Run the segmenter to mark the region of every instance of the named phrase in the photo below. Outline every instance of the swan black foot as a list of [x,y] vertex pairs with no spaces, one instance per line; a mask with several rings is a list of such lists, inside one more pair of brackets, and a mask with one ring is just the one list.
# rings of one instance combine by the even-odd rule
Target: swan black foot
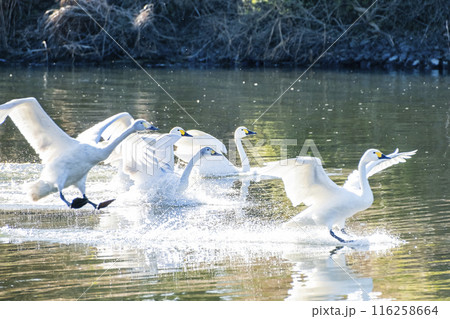
[[70,208],[77,209],[82,207],[89,203],[91,205],[96,209],[98,210],[106,207],[110,205],[115,199],[110,200],[99,203],[98,205],[90,201],[86,196],[87,195],[83,195],[83,198],[75,198],[70,205]]
[[114,200],[115,202],[115,199],[111,199],[113,200],[109,200],[99,203],[96,208],[96,209],[100,210],[98,209],[104,208],[111,204]]
[[65,198],[61,191],[60,190],[59,194],[62,201],[69,207],[71,207],[71,203],[65,199]]
[[330,229],[330,235],[334,238],[338,240],[339,242],[344,243],[349,243],[354,242],[353,240],[349,240],[347,241],[336,235],[333,231],[333,230]]
[[96,209],[98,210],[106,207],[110,205],[115,199],[110,200],[99,203],[98,205],[92,202],[87,198],[85,194],[84,193],[82,199],[81,197],[73,199],[72,203],[71,203],[65,199],[64,195],[60,191],[60,197],[64,202],[67,206],[73,209],[78,209],[84,206],[89,203],[91,205]]
[[70,204],[70,208],[77,209],[78,209],[84,206],[88,203],[91,202],[87,199],[88,198],[84,196],[83,198],[77,198],[73,199],[72,203]]

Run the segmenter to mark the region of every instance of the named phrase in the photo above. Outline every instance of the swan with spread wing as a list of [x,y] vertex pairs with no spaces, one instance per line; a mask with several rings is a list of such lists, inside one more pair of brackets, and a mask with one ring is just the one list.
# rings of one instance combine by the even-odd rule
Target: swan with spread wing
[[[12,100],[0,106],[0,125],[8,115],[29,143],[39,155],[44,165],[39,180],[29,186],[28,194],[32,200],[36,201],[52,193],[58,192],[62,201],[71,208],[80,208],[89,202],[96,210],[108,206],[113,200],[103,202],[97,205],[87,198],[85,192],[85,186],[87,175],[91,168],[100,162],[105,160],[122,141],[134,132],[148,130],[157,130],[154,126],[145,120],[139,119],[134,121],[118,134],[116,138],[105,139],[101,141],[102,135],[106,130],[113,131],[115,122],[130,115],[126,113],[119,113],[101,122],[80,134],[77,138],[73,138],[66,134],[47,114],[34,97],[25,98]],[[71,203],[64,197],[62,190],[72,185],[79,189],[83,197],[76,198]]]
[[[224,155],[208,161],[202,161],[198,166],[198,173],[202,176],[219,176],[236,175],[242,173],[248,173],[250,170],[250,162],[242,144],[242,139],[248,136],[257,134],[243,126],[240,126],[235,130],[234,139],[241,161],[241,167],[237,167],[230,162]],[[221,141],[209,134],[199,130],[189,130],[188,133],[194,138],[190,139],[182,139],[175,143],[176,148],[175,155],[183,161],[187,162],[203,147],[208,146],[213,148],[222,155],[227,153],[227,149]]]
[[[154,168],[156,173],[159,169],[171,171],[174,171],[174,145],[181,137],[192,137],[182,128],[177,126],[171,129],[169,133],[157,134],[159,133],[147,134],[142,134],[134,136],[130,136],[121,143],[108,158],[105,162],[114,166],[118,167],[120,177],[123,178],[127,175],[131,175],[135,172],[142,172],[151,173]],[[128,126],[134,119],[130,116],[125,116],[114,124],[112,129],[107,129],[101,136],[106,139],[115,138],[118,131]]]
[[312,157],[301,157],[270,163],[264,170],[265,174],[282,178],[287,196],[295,207],[303,202],[308,207],[285,224],[286,226],[319,225],[327,226],[331,236],[343,243],[348,242],[334,232],[335,227],[340,230],[343,235],[347,235],[345,228],[345,220],[358,212],[368,209],[373,204],[373,194],[368,181],[369,177],[393,165],[404,162],[417,152],[415,151],[398,153],[398,149],[393,153],[386,156],[376,149],[368,149],[361,158],[357,170],[350,174],[346,183],[341,187],[335,184],[324,171],[320,159]]
[[181,176],[174,171],[173,158],[173,144],[179,139],[183,137],[190,137],[189,133],[180,127],[175,127],[169,133],[161,134],[142,134],[130,137],[122,143],[109,160],[114,165],[118,167],[118,175],[122,181],[129,179],[134,186],[141,190],[156,190],[168,197],[174,196],[182,192],[187,189],[189,182],[189,177],[194,166],[199,162],[211,160],[211,159],[222,155],[209,147],[203,147],[190,159],[183,171]]

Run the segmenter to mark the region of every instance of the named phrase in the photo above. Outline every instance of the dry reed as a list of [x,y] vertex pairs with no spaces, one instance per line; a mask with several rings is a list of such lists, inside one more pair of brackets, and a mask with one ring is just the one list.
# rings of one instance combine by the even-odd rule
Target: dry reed
[[[0,50],[14,56],[34,60],[42,59],[42,50],[46,52],[52,61],[77,61],[81,62],[104,61],[127,58],[125,54],[109,37],[106,32],[134,57],[152,63],[201,62],[223,64],[250,63],[288,63],[302,65],[309,63],[328,47],[373,2],[362,0],[267,0],[263,1],[239,0],[149,0],[143,1],[119,0],[67,0],[53,1],[40,1],[40,10],[46,5],[48,10],[38,12],[36,1],[0,0]],[[396,61],[408,64],[417,59],[425,60],[434,56],[441,61],[450,61],[448,30],[449,9],[445,0],[406,1],[396,0],[392,1],[379,1],[320,62],[327,64],[349,64],[364,61],[377,64]],[[398,60],[391,58],[397,54]],[[44,40],[47,47],[41,46]]]

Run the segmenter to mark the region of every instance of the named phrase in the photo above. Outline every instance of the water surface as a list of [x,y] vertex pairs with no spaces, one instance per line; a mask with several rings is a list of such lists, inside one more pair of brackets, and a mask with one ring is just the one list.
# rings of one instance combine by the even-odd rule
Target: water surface
[[[287,140],[287,155],[292,158],[299,154],[306,139],[313,140],[333,180],[342,184],[366,149],[376,147],[388,154],[398,147],[402,151],[418,149],[417,156],[370,178],[375,200],[371,208],[356,215],[348,221],[349,230],[358,238],[355,245],[341,246],[322,229],[282,230],[280,224],[298,213],[303,207],[293,208],[285,195],[281,180],[191,179],[189,191],[179,198],[151,200],[143,193],[125,193],[113,179],[114,167],[98,165],[88,176],[87,193],[94,200],[117,198],[115,203],[100,213],[87,208],[72,212],[64,207],[55,194],[33,204],[26,200],[22,185],[37,178],[42,167],[38,157],[9,119],[0,128],[0,300],[372,300],[377,299],[410,300],[450,300],[449,175],[450,127],[449,77],[437,74],[371,73],[312,71],[295,84],[266,112],[267,108],[297,79],[302,70],[149,70],[155,79],[187,111],[189,115],[140,70],[126,68],[110,69],[67,69],[65,70],[25,69],[1,69],[0,86],[2,103],[14,98],[35,96],[55,122],[72,136],[113,114],[126,111],[135,117],[151,120],[164,132],[177,125],[187,129],[201,129],[228,142],[237,126],[244,125],[258,133],[246,143],[252,166],[279,159],[282,154],[279,140]],[[68,199],[78,194],[73,190],[67,190]]]

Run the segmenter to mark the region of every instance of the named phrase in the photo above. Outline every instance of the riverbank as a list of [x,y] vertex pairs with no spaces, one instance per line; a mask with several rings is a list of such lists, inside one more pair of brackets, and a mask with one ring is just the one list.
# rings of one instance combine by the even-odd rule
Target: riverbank
[[323,67],[344,67],[366,69],[430,69],[449,70],[450,52],[450,43],[448,7],[445,1],[424,1],[419,4],[408,1],[377,2],[372,6],[372,1],[286,1],[278,0],[256,1],[221,0],[199,1],[174,0],[167,3],[161,0],[148,1],[84,0],[48,0],[26,3],[16,0],[3,1],[0,16],[0,64],[11,64],[18,63],[31,65],[76,64],[105,64],[129,62],[135,59],[144,65],[161,66],[183,65],[232,67],[277,66],[289,66],[304,67],[314,62]]

